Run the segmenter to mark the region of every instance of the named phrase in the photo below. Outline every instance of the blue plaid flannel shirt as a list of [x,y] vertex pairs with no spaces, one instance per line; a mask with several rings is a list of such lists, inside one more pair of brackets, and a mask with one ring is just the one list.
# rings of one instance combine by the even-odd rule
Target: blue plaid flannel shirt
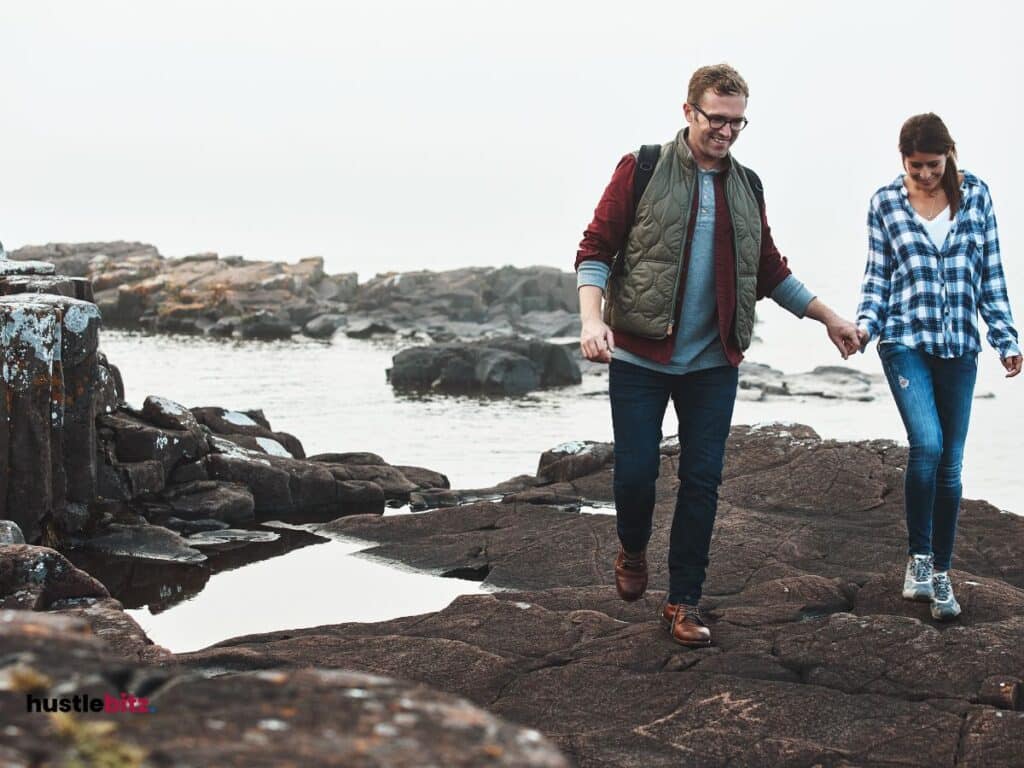
[[903,344],[942,358],[958,357],[981,349],[977,318],[979,310],[988,328],[987,339],[1003,358],[1020,354],[1001,263],[996,221],[988,186],[973,174],[964,172],[961,205],[940,253],[916,218],[901,176],[872,196],[868,215],[869,249],[856,322],[872,339]]

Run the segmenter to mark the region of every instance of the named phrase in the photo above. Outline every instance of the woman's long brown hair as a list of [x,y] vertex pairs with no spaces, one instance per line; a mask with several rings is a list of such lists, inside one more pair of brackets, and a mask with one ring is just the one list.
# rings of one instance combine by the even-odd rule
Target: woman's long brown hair
[[959,208],[961,200],[959,174],[956,162],[956,146],[944,122],[935,113],[925,113],[911,117],[905,121],[901,129],[899,139],[899,150],[904,158],[917,152],[946,155],[945,171],[941,183],[948,200],[951,220]]

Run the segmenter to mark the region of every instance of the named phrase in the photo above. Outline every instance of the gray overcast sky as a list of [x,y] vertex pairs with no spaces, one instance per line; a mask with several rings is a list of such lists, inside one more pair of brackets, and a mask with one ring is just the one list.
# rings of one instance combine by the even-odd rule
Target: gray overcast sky
[[839,286],[853,298],[863,263],[864,217],[869,194],[900,172],[895,140],[904,117],[931,109],[944,116],[960,146],[962,164],[984,177],[993,189],[1009,274],[1024,279],[1019,263],[1022,159],[1011,137],[1021,129],[1017,88],[1024,61],[1007,4],[927,2],[731,2],[716,4],[641,2],[377,2],[370,4],[314,2],[11,2],[3,0],[0,8],[4,151],[0,235],[7,247],[50,241],[133,239],[151,242],[169,256],[207,250],[289,260],[323,254],[331,271],[359,271],[365,279],[378,271],[510,263],[570,266],[577,241],[619,156],[642,143],[665,141],[679,128],[686,82],[695,66],[725,60],[739,68],[751,85],[750,125],[734,152],[764,178],[773,231],[799,275],[814,286]]

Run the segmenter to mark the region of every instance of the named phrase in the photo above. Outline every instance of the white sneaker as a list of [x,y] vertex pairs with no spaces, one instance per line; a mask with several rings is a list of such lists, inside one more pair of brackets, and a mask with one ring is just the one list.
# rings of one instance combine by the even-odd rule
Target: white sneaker
[[916,554],[909,557],[906,567],[902,597],[911,600],[928,601],[933,599],[933,557],[930,553],[926,555]]
[[933,618],[940,621],[953,619],[960,615],[961,609],[953,593],[952,585],[947,572],[934,572],[933,579],[933,595],[931,601],[931,614]]

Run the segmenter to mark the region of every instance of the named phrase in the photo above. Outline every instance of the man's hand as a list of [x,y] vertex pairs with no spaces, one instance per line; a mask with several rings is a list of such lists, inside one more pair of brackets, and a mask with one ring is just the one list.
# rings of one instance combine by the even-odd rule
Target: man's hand
[[829,338],[839,351],[844,360],[861,348],[861,338],[856,325],[838,315],[819,299],[815,298],[808,304],[805,314],[809,317],[823,323],[826,327]]
[[1011,378],[1016,376],[1021,373],[1023,356],[1018,354],[1010,357],[1002,358],[1001,363],[1007,372],[1006,377]]
[[607,363],[611,361],[614,344],[613,330],[605,324],[602,319],[594,318],[583,322],[581,334],[581,350],[584,357],[591,361]]
[[612,330],[603,321],[601,310],[603,291],[599,287],[592,285],[584,285],[579,287],[578,292],[580,304],[581,326],[581,352],[586,359],[597,362],[611,362],[611,354],[614,349],[614,339]]

